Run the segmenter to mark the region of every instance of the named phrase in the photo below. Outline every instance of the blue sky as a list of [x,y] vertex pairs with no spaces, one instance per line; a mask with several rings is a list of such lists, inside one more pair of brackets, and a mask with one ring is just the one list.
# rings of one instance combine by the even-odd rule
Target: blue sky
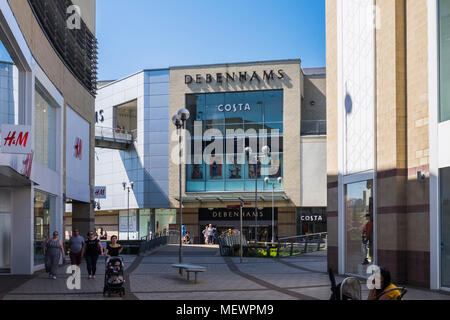
[[228,0],[224,1],[202,0],[97,0],[97,36],[99,43],[99,80],[111,80],[120,78],[143,69],[162,68],[172,66],[300,58],[304,67],[325,67],[325,0]]

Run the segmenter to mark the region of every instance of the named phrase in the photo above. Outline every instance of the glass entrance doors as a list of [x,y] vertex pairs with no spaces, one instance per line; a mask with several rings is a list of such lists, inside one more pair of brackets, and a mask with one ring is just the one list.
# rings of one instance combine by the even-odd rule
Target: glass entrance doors
[[11,207],[11,194],[9,190],[0,190],[0,272],[9,272],[10,266],[11,244],[11,230],[12,226]]
[[374,242],[373,227],[373,180],[359,182],[345,185],[345,218],[346,240],[346,265],[345,269],[347,273],[358,275],[365,275],[368,266],[373,263]]

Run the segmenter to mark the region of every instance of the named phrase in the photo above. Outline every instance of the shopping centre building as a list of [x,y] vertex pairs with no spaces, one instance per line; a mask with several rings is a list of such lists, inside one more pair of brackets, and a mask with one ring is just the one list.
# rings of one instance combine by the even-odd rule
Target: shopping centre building
[[375,1],[371,0],[328,0],[326,5],[327,57],[327,138],[328,204],[327,208],[328,228],[328,265],[340,273],[367,276],[366,268],[372,264],[384,266],[390,270],[394,281],[436,289],[448,290],[450,285],[450,210],[448,206],[450,197],[450,154],[447,147],[450,134],[450,39],[450,0]]
[[[170,118],[182,108],[187,108],[190,114],[182,140],[183,149],[182,180],[183,224],[197,243],[204,241],[199,235],[206,225],[213,224],[219,232],[232,228],[239,228],[239,204],[243,202],[243,232],[249,239],[253,239],[257,224],[258,240],[272,239],[272,195],[274,203],[274,236],[283,237],[326,230],[326,128],[325,69],[302,69],[300,59],[176,67],[157,70],[145,70],[120,80],[102,83],[96,102],[96,187],[106,187],[106,196],[98,196],[95,225],[107,232],[108,236],[119,233],[119,239],[139,239],[148,235],[178,230],[179,187],[178,134]],[[262,146],[270,146],[270,154],[261,154]],[[245,154],[244,149],[249,146],[254,151],[249,155]],[[255,196],[257,200],[258,214],[255,209]]]
[[[45,235],[58,231],[62,236],[65,205],[66,201],[73,204],[74,225],[86,231],[93,227],[94,218],[91,198],[94,179],[93,153],[94,141],[94,125],[93,116],[95,101],[96,78],[95,1],[91,0],[66,1],[0,0],[0,123],[1,127],[0,172],[0,273],[21,274],[30,274],[44,267],[41,245]],[[72,24],[77,27],[73,29],[67,29]]]

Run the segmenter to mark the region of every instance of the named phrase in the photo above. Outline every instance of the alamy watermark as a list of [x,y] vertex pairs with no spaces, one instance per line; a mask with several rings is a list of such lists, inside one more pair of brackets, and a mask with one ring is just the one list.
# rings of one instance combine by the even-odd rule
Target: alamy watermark
[[81,268],[75,265],[70,265],[72,266],[68,266],[66,270],[66,274],[70,274],[66,282],[67,288],[70,290],[81,290]]
[[80,30],[81,28],[81,8],[77,5],[72,5],[67,8],[66,13],[69,15],[66,21],[67,28],[71,30],[75,29]]
[[[171,141],[178,142],[180,133],[183,138],[181,145],[177,143],[171,151],[171,161],[178,166],[180,163],[180,153],[185,155],[181,157],[181,163],[187,165],[191,164],[198,165],[204,164],[209,165],[220,165],[225,164],[244,165],[248,156],[248,163],[252,165],[263,165],[261,175],[274,175],[278,172],[280,165],[280,142],[282,135],[278,129],[262,129],[258,130],[251,128],[244,131],[243,129],[226,129],[224,134],[219,128],[210,128],[203,132],[203,125],[202,121],[193,121],[193,136],[190,131],[185,129],[172,132]],[[270,146],[270,152],[266,154],[262,154],[262,146]],[[244,149],[249,146],[252,152],[248,155]]]

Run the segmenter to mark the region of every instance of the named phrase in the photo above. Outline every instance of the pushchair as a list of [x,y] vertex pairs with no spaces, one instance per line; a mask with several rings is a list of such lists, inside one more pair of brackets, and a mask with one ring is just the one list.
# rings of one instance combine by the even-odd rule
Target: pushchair
[[[330,267],[328,271],[331,284],[331,289],[332,293],[329,300],[339,301],[346,300],[362,300],[361,289],[361,285],[358,279],[354,277],[348,277],[343,280],[340,284],[336,285],[335,277],[332,269]],[[378,295],[374,300],[379,300],[383,295],[391,291],[397,290],[400,291],[400,296],[396,299],[402,300],[404,295],[407,293],[407,289],[403,287],[396,287],[387,290]]]
[[125,290],[124,285],[125,281],[124,274],[124,267],[123,258],[119,256],[114,257],[110,257],[105,260],[105,273],[103,294],[105,297],[106,293],[110,298],[112,294],[117,294],[121,297],[125,294]]

